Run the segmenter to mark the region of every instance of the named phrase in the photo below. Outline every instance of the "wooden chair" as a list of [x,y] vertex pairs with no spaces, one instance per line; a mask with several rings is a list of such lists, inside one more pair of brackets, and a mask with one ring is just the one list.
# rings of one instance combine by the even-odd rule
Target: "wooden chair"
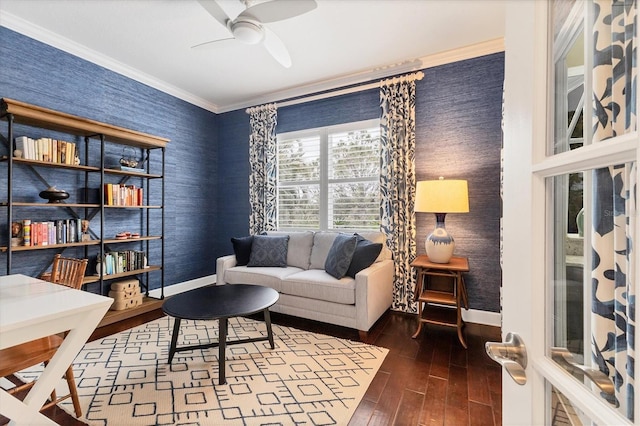
[[[64,340],[64,336],[58,335],[53,335],[1,350],[0,351],[0,377],[6,377],[17,386],[7,391],[12,394],[30,389],[36,382],[22,383],[13,375],[17,372],[41,363],[47,364]],[[81,288],[88,260],[80,259],[64,258],[58,253],[54,258],[50,281],[54,283],[77,289]],[[51,395],[51,401],[42,406],[41,411],[66,399],[71,398],[76,416],[80,417],[82,413],[77,392],[72,366],[69,366],[64,375],[71,393],[58,398],[54,389]]]
[[63,258],[60,254],[56,254],[54,258],[53,263],[50,281],[54,283],[64,285],[76,289],[81,289],[83,282],[84,274],[86,270],[88,259]]

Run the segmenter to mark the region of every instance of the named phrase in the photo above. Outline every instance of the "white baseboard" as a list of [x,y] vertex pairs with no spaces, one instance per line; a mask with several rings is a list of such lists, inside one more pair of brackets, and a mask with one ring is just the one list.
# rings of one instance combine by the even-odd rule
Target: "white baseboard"
[[[501,327],[501,314],[498,313],[476,310],[470,309],[472,310],[462,310],[462,315],[465,322],[474,323],[498,327]],[[216,283],[216,274],[207,276],[165,287],[164,292],[164,296],[170,296],[207,285]],[[155,289],[150,291],[150,296],[158,298],[161,296],[160,289]]]
[[[207,276],[184,282],[171,285],[164,288],[164,296],[170,296],[190,290],[212,284],[216,284],[216,274]],[[149,292],[151,297],[160,298],[161,294],[161,289],[154,289]]]
[[501,327],[501,314],[499,313],[477,310],[469,309],[471,310],[464,310],[463,308],[462,313],[463,320],[466,322],[498,327]]

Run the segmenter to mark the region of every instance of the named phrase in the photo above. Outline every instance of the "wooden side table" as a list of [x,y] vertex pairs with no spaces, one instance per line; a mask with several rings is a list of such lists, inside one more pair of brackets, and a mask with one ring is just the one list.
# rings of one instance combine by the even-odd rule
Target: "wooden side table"
[[453,327],[457,328],[458,337],[465,350],[468,346],[461,331],[465,323],[462,319],[461,308],[468,309],[468,298],[462,273],[469,271],[468,258],[453,256],[448,264],[432,263],[426,255],[419,255],[411,264],[417,271],[417,281],[414,296],[414,300],[418,302],[418,329],[412,337],[417,338],[421,331],[423,322]]

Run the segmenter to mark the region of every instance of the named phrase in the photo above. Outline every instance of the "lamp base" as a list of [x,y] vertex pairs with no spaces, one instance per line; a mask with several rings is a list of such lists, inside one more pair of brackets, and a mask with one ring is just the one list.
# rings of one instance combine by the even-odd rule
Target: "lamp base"
[[445,214],[436,214],[437,220],[436,227],[432,233],[427,236],[425,243],[425,249],[430,261],[434,263],[440,263],[444,264],[449,263],[454,251],[455,245],[454,239],[446,230],[444,222]]

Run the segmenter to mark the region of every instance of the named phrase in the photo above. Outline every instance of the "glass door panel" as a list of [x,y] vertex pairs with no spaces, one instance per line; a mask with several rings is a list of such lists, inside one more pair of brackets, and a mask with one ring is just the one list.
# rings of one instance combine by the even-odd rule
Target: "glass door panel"
[[609,167],[559,175],[548,179],[549,198],[552,202],[553,218],[547,223],[554,224],[551,232],[553,243],[551,264],[553,269],[548,285],[547,293],[552,299],[549,304],[552,335],[548,340],[547,355],[573,377],[629,419],[633,420],[634,390],[633,382],[635,355],[633,342],[635,326],[635,255],[633,251],[633,237],[636,227],[636,162],[630,162]]
[[548,155],[558,154],[586,145],[614,138],[637,130],[635,100],[635,80],[637,72],[634,60],[637,5],[636,0],[608,1],[591,1],[557,0],[551,3],[549,14],[553,32],[552,55],[552,110],[550,115],[553,119],[552,135],[547,151]]
[[557,389],[551,385],[548,385],[551,400],[550,403],[550,415],[551,419],[548,423],[553,426],[597,426],[597,424],[589,419],[588,416],[577,407],[572,404],[569,398],[568,398]]
[[549,154],[558,154],[582,146],[584,141],[584,129],[583,124],[585,100],[590,92],[585,90],[585,41],[584,20],[585,10],[584,3],[571,0],[553,2],[550,12],[554,30],[553,55],[554,112],[553,145],[550,150]]

